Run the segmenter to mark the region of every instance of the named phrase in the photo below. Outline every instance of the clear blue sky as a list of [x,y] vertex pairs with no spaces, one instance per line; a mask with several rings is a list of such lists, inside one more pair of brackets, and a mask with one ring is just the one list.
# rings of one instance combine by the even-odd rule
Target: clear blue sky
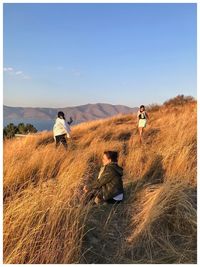
[[141,104],[160,103],[171,97],[181,94],[196,96],[197,85],[196,80],[196,44],[197,40],[196,31],[196,4],[4,4],[4,104],[13,106],[54,107],[61,107],[99,102],[132,106],[137,106]]

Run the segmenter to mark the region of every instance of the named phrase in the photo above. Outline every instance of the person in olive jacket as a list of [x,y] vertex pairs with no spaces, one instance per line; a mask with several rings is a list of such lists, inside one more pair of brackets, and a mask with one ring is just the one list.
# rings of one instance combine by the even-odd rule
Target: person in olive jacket
[[84,186],[84,193],[93,192],[91,191],[96,192],[92,195],[95,197],[95,203],[98,204],[102,202],[113,203],[120,203],[123,199],[124,195],[123,182],[122,178],[123,174],[123,168],[119,166],[117,162],[118,160],[118,153],[115,151],[105,151],[102,158],[103,166],[100,170],[98,177],[95,181],[92,182],[88,185]]

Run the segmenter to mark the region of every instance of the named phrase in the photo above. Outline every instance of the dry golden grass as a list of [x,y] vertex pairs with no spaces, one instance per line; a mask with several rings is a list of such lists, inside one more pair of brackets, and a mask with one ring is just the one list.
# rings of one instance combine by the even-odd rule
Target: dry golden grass
[[[121,115],[108,119],[84,123],[73,127],[71,140],[67,151],[61,148],[56,150],[53,138],[50,132],[38,134],[32,137],[4,141],[4,263],[196,263],[196,160],[196,105],[194,101],[176,107],[172,106],[162,106],[151,111],[149,124],[145,132],[145,143],[142,147],[139,143],[135,115]],[[124,167],[124,180],[126,195],[124,203],[117,206],[105,206],[95,207],[90,204],[84,205],[84,197],[79,190],[80,183],[88,179],[94,179],[101,165],[101,158],[103,151],[109,149],[116,150],[120,152],[119,163]]]

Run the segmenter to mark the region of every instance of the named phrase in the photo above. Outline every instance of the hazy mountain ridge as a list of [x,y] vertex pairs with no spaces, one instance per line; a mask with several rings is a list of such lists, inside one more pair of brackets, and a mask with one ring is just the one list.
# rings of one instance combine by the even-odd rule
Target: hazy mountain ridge
[[66,115],[67,113],[67,118],[71,116],[73,117],[74,121],[78,122],[82,122],[92,120],[113,116],[120,113],[125,114],[136,112],[137,108],[136,107],[132,108],[122,105],[115,105],[100,103],[95,104],[88,104],[79,106],[60,108],[42,108],[20,107],[13,107],[4,105],[3,109],[4,115],[4,119],[10,120],[15,119],[24,119],[47,120],[51,120],[55,119],[57,112],[61,109]]

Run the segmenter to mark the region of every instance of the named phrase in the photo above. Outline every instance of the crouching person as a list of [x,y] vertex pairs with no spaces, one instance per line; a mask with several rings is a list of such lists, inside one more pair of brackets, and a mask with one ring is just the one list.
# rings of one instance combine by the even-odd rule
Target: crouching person
[[122,179],[123,173],[123,168],[120,167],[117,162],[118,162],[118,153],[115,151],[105,151],[102,160],[103,166],[100,171],[97,179],[89,184],[89,185],[84,186],[84,192],[88,194],[92,191],[92,197],[93,197],[96,204],[105,203],[111,203],[109,204],[119,203],[123,200],[124,194],[123,183]]

